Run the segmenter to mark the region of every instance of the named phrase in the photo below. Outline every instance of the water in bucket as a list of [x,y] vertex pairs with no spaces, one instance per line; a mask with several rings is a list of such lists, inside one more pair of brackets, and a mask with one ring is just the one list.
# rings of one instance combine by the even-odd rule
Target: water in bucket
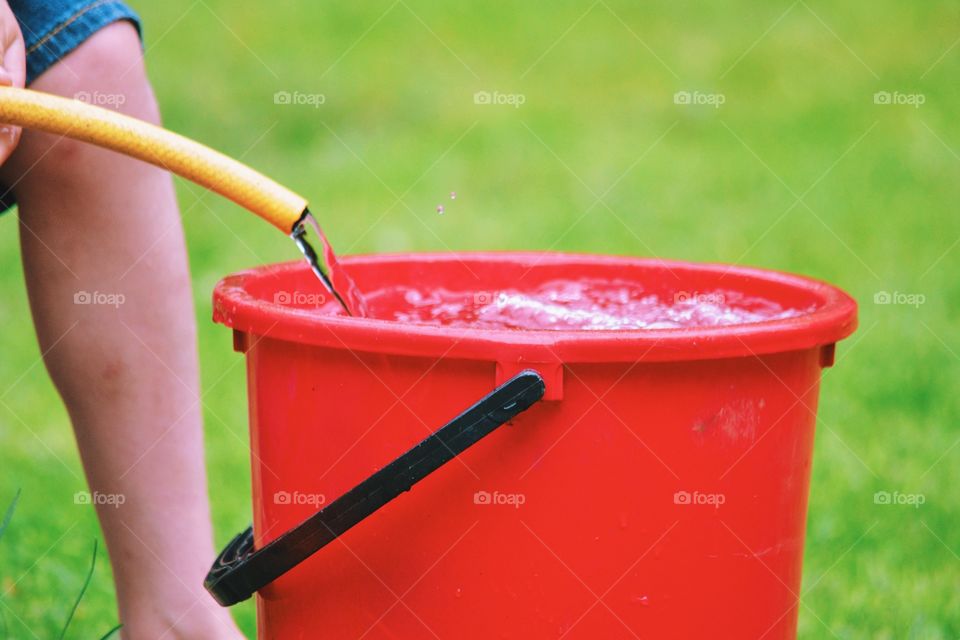
[[661,329],[734,325],[794,317],[804,312],[800,309],[786,308],[772,301],[731,290],[718,289],[708,292],[691,293],[680,291],[667,297],[647,290],[639,283],[623,280],[606,280],[594,278],[552,280],[528,291],[509,289],[497,292],[463,292],[443,290],[423,290],[413,287],[395,287],[369,292],[367,297],[374,316],[408,323],[492,329],[547,330],[616,330]]
[[361,294],[355,282],[341,267],[330,243],[311,214],[304,217],[311,223],[321,244],[326,270],[321,267],[318,256],[299,232],[293,235],[315,273],[337,302],[319,306],[324,313],[338,313],[337,304],[351,316],[372,317],[406,323],[440,326],[527,330],[625,330],[725,326],[796,317],[808,310],[785,307],[766,299],[732,290],[717,289],[706,292],[679,291],[667,297],[646,290],[637,282],[591,278],[551,280],[529,291],[510,289],[495,292],[481,291],[470,292],[419,288],[413,283],[383,288]]
[[[603,280],[595,278],[558,279],[543,283],[533,290],[508,289],[495,292],[481,291],[470,292],[417,288],[414,282],[361,293],[352,277],[341,267],[329,240],[312,214],[307,211],[292,235],[313,270],[338,305],[320,305],[324,313],[335,313],[341,310],[354,317],[372,317],[406,323],[466,328],[537,330],[612,330],[667,329],[737,325],[795,317],[811,310],[785,307],[773,301],[732,290],[716,289],[705,292],[678,291],[667,297],[645,290],[640,283],[623,280]],[[312,225],[320,244],[324,264],[304,236],[304,223]]]
[[[457,327],[533,330],[625,330],[725,326],[796,317],[809,310],[784,307],[770,300],[736,291],[719,289],[694,293],[680,291],[667,298],[645,290],[639,283],[623,280],[604,280],[593,278],[551,280],[530,291],[511,289],[494,292],[480,291],[468,292],[440,289],[422,290],[412,283],[361,293],[352,277],[341,267],[331,244],[314,217],[308,211],[292,236],[315,273],[343,311],[354,317],[373,317],[407,323]],[[303,222],[311,224],[321,244],[324,266],[303,233]],[[336,305],[320,305],[324,313],[337,313]]]

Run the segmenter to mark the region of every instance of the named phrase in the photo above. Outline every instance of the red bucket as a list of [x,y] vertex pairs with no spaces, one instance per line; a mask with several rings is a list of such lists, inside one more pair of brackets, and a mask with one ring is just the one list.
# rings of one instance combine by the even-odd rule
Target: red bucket
[[422,479],[412,491],[367,509],[348,530],[327,531],[327,546],[312,554],[310,535],[298,538],[304,561],[257,591],[259,637],[348,639],[633,638],[794,639],[820,369],[832,365],[835,342],[849,335],[856,326],[856,303],[839,289],[807,278],[755,269],[623,258],[529,253],[357,256],[342,262],[363,291],[404,284],[466,292],[534,288],[553,279],[579,277],[635,281],[667,300],[682,292],[732,290],[808,311],[796,317],[725,327],[624,331],[540,331],[470,330],[325,315],[307,308],[322,289],[305,264],[266,266],[225,278],[214,291],[214,320],[233,328],[235,348],[247,355],[254,504],[253,546],[262,551],[306,519],[367,497],[370,477],[387,474],[395,460],[473,404],[522,370],[535,370],[546,384],[545,397],[510,421]]

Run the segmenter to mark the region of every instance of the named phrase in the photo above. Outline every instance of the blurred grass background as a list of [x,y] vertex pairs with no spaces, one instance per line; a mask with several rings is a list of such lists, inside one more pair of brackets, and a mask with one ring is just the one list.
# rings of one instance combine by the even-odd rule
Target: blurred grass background
[[[839,284],[861,302],[861,329],[839,348],[838,366],[825,372],[808,527],[800,637],[948,639],[960,636],[959,448],[958,443],[960,213],[959,8],[952,3],[829,2],[631,3],[620,0],[448,4],[407,0],[330,4],[172,0],[161,3],[133,2],[144,19],[148,63],[168,127],[247,161],[308,196],[336,246],[344,253],[417,250],[550,249],[740,263],[802,273]],[[92,508],[74,505],[73,493],[86,488],[66,416],[38,358],[21,274],[15,216],[0,217],[0,478],[0,504],[24,488],[18,511],[0,547],[0,589],[12,637],[54,637],[84,576],[92,538],[100,535]],[[250,519],[244,372],[225,329],[211,324],[210,290],[221,276],[247,266],[295,258],[294,245],[273,229],[213,195],[180,183],[200,327],[210,485],[219,548]],[[107,559],[104,554],[68,638],[100,637],[116,620]],[[922,493],[927,501],[920,508],[874,505],[874,491]],[[873,304],[877,291],[923,294],[921,306]],[[679,91],[723,95],[720,107],[675,104]],[[521,106],[475,104],[478,90],[524,96]],[[325,96],[322,106],[274,103],[277,91]],[[923,95],[921,106],[874,103],[879,91]],[[236,609],[245,631],[254,633],[252,606]]]

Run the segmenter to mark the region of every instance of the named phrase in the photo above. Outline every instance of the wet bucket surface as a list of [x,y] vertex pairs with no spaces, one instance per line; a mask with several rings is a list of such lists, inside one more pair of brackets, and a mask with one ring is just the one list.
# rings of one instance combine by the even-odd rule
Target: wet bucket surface
[[795,638],[806,508],[820,370],[833,362],[833,345],[856,328],[856,304],[839,289],[809,279],[752,269],[611,257],[496,253],[358,257],[342,260],[363,291],[403,284],[460,291],[531,290],[551,280],[576,277],[632,280],[664,299],[723,288],[808,311],[792,318],[722,327],[618,331],[469,330],[326,315],[308,307],[322,291],[312,274],[300,263],[271,266],[227,277],[215,290],[214,319],[235,329],[235,347],[247,354],[256,543],[261,547],[360,482],[515,373],[529,367],[542,373],[547,385],[546,399],[495,432],[258,594],[258,625],[261,638],[591,638]]

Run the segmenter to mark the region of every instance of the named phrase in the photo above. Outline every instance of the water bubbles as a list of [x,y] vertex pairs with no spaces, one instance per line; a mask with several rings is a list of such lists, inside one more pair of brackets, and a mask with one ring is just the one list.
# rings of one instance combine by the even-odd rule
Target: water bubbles
[[443,215],[445,211],[445,209],[443,205],[437,205],[436,210],[439,215]]
[[793,317],[802,314],[804,310],[785,308],[771,301],[735,292],[712,292],[688,296],[660,295],[645,290],[639,283],[593,279],[549,281],[532,290],[521,291],[512,289],[495,292],[458,292],[446,290],[396,292],[405,302],[394,309],[392,319],[403,322],[446,326],[496,329],[585,330],[605,330],[668,329],[734,325]]
[[456,191],[451,191],[450,194],[450,198],[451,200],[455,200],[457,196],[457,195]]

